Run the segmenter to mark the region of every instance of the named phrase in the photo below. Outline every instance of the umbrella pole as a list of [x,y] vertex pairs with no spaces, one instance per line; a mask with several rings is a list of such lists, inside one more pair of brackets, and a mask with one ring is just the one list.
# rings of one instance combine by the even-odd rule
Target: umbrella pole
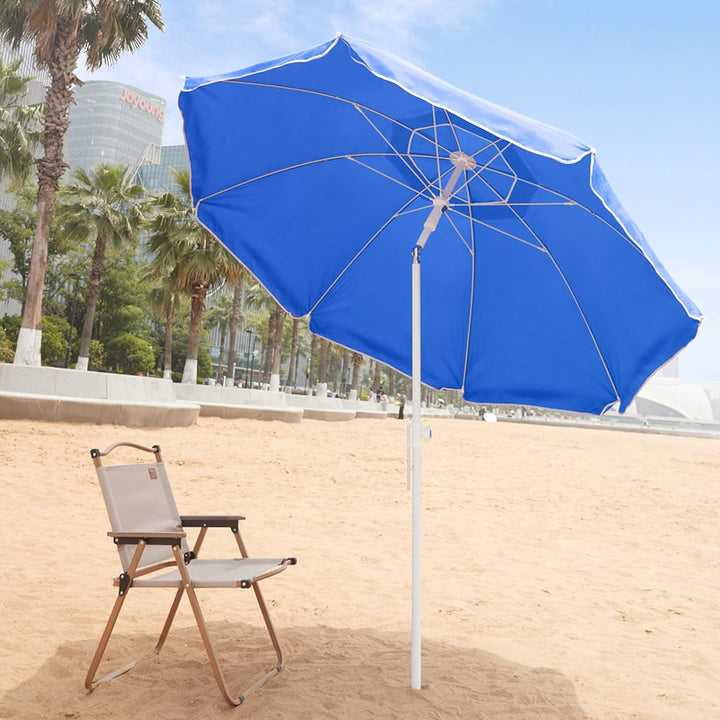
[[421,361],[420,262],[421,247],[417,244],[413,250],[412,271],[412,452],[412,591],[411,614],[411,689],[417,690],[421,689],[421,623],[422,617],[421,602],[421,469],[423,430],[421,412]]
[[444,188],[433,200],[433,208],[424,224],[423,229],[413,250],[412,271],[412,429],[412,574],[411,627],[411,689],[417,690],[421,689],[421,628],[422,621],[421,600],[421,544],[422,540],[421,525],[421,474],[422,444],[424,436],[421,413],[421,288],[420,255],[430,235],[436,228],[442,213],[446,210],[453,191],[464,170],[475,168],[475,160],[459,151],[449,154],[454,168]]

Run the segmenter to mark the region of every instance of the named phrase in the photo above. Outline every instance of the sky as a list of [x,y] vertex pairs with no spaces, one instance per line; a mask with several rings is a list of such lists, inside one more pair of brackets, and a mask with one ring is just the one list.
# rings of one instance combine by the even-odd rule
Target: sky
[[705,315],[697,337],[679,356],[680,379],[690,382],[720,381],[720,233],[716,223],[720,209],[720,5],[714,0],[460,0],[442,3],[436,0],[165,0],[163,4],[164,33],[152,29],[145,45],[113,66],[91,74],[79,66],[77,76],[84,80],[115,80],[166,98],[168,104],[162,144],[184,143],[177,99],[185,77],[228,72],[325,42],[338,32],[380,46],[464,90],[567,131],[596,149],[598,162],[620,200],[669,272]]

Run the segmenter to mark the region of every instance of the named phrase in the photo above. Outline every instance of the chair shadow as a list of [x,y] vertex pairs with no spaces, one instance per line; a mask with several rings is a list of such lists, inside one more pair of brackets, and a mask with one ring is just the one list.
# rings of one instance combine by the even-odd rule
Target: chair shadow
[[[0,697],[0,718],[31,720],[53,718],[105,719],[114,718],[177,720],[241,717],[275,720],[285,718],[353,720],[357,719],[480,718],[523,720],[587,720],[570,681],[556,670],[521,665],[483,651],[426,639],[423,646],[423,691],[417,692],[409,689],[409,637],[405,633],[311,625],[281,628],[280,635],[286,655],[285,669],[236,710],[227,705],[220,696],[196,627],[174,627],[160,655],[153,652],[156,637],[144,634],[113,634],[98,677],[137,659],[134,669],[88,693],[83,688],[84,677],[98,639],[89,639],[61,644],[32,677]],[[208,624],[229,686],[239,692],[274,663],[274,654],[263,628],[242,623],[221,622]]]

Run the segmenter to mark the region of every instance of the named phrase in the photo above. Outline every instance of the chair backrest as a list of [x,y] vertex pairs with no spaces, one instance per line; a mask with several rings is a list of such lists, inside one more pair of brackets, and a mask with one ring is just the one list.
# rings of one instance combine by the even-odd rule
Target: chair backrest
[[[183,528],[170,486],[164,462],[155,463],[102,466],[96,467],[97,473],[110,521],[112,530],[118,532],[173,532]],[[174,559],[171,547],[162,545],[146,546],[139,567]],[[124,571],[128,569],[136,548],[135,544],[117,545]],[[181,542],[181,552],[185,553],[189,549],[184,538]]]

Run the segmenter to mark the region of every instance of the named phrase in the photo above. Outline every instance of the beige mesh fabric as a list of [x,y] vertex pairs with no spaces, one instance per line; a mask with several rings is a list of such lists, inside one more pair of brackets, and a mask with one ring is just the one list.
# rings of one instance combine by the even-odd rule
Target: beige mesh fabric
[[[164,463],[99,466],[97,472],[110,521],[112,530],[116,532],[132,532],[145,533],[182,531],[181,520],[170,487]],[[142,557],[142,566],[174,559],[170,546],[153,545],[146,548]],[[123,570],[127,570],[137,545],[118,545]],[[184,538],[181,543],[181,552],[186,552],[188,547]]]

